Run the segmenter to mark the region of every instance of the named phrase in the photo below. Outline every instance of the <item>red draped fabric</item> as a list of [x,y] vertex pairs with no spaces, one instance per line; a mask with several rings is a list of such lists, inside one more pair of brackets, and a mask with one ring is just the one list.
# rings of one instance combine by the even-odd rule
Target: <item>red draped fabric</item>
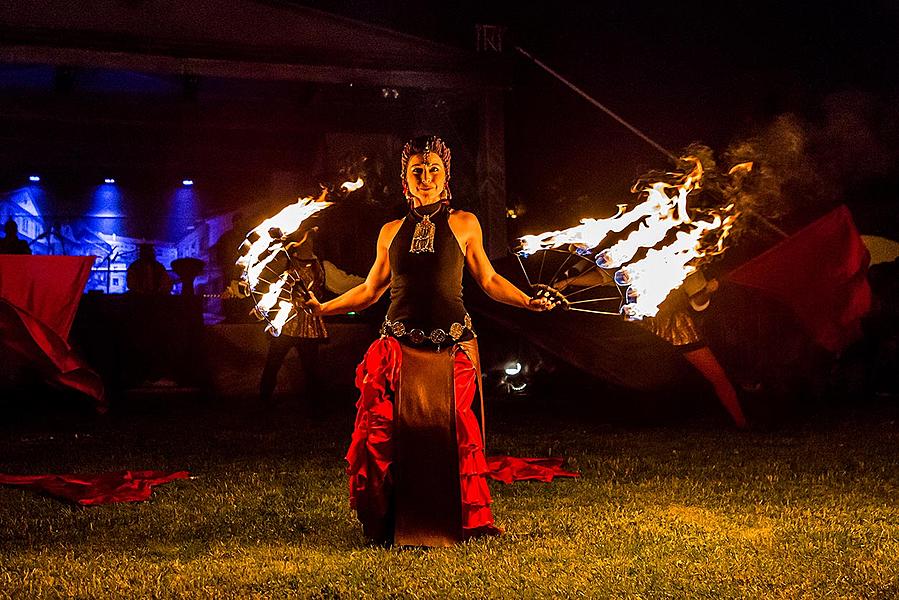
[[0,348],[14,352],[35,366],[50,382],[77,390],[94,398],[100,411],[106,408],[102,380],[70,347],[67,340],[90,270],[95,260],[94,256],[48,256],[0,255]]
[[459,466],[462,501],[462,521],[464,530],[480,530],[495,533],[490,505],[492,501],[485,477],[488,469],[484,454],[483,440],[480,427],[472,408],[472,404],[478,390],[478,373],[469,356],[461,351],[457,351],[454,358],[454,378],[456,413],[456,433],[459,452]]
[[523,458],[507,456],[492,456],[487,458],[488,476],[495,480],[508,484],[515,481],[532,480],[550,482],[556,477],[579,477],[580,473],[562,468],[566,459],[559,457],[533,458]]
[[[350,504],[357,512],[364,526],[370,523],[382,523],[388,518],[390,478],[389,467],[393,458],[393,413],[392,392],[398,380],[402,355],[399,343],[393,338],[382,338],[375,341],[369,348],[356,371],[355,385],[360,392],[360,397],[356,404],[357,414],[349,448],[346,457],[348,464],[346,471],[349,477]],[[382,537],[379,532],[366,530],[366,534],[376,538]]]
[[[360,390],[355,425],[347,455],[351,507],[357,511],[364,526],[386,520],[389,511],[390,465],[393,459],[393,417],[392,390],[396,389],[403,352],[396,339],[388,337],[377,340],[370,346],[356,372],[356,386]],[[521,480],[551,481],[557,476],[578,477],[578,473],[562,469],[563,458],[531,458],[497,457],[485,458],[480,426],[471,407],[477,391],[477,370],[468,356],[459,350],[454,357],[454,374],[457,438],[459,453],[463,530],[496,533],[490,508],[491,498],[485,477],[508,483]]]
[[123,502],[145,501],[150,497],[154,486],[189,477],[189,472],[185,471],[170,472],[146,470],[142,471],[125,471],[94,474],[56,474],[34,475],[12,475],[0,473],[0,484],[27,487],[66,500],[82,505],[93,505]]
[[84,287],[96,258],[92,256],[64,256],[0,255],[0,297],[28,312],[52,330],[63,340],[67,340]]
[[738,267],[727,275],[728,281],[761,290],[788,306],[817,343],[829,351],[838,352],[861,336],[861,319],[871,307],[871,290],[867,280],[869,254],[846,206],[842,205],[812,223],[757,257]]

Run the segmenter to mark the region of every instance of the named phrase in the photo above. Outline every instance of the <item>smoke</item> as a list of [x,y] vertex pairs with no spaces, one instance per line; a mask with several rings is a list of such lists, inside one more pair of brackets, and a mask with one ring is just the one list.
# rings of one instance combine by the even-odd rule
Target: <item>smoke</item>
[[[697,142],[681,151],[681,156],[695,156],[702,163],[704,174],[701,192],[691,195],[691,206],[698,208],[720,207],[733,202],[743,216],[731,232],[732,242],[746,234],[769,235],[778,228],[789,230],[807,223],[837,205],[878,191],[878,182],[895,181],[899,172],[897,164],[899,157],[899,114],[895,108],[896,104],[863,92],[849,91],[831,94],[822,103],[813,120],[794,113],[781,114],[749,136],[733,142],[718,158],[712,149]],[[752,169],[730,172],[735,165],[752,162]],[[873,201],[890,202],[892,198],[872,198]]]

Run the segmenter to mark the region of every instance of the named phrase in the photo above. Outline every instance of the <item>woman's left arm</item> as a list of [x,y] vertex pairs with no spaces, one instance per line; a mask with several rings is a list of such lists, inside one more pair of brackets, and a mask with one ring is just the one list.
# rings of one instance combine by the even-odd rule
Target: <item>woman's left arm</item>
[[482,229],[475,215],[461,211],[454,213],[459,233],[465,246],[465,262],[474,279],[487,295],[494,300],[510,305],[535,311],[544,311],[553,308],[552,303],[545,298],[532,298],[501,275],[496,272],[484,250]]

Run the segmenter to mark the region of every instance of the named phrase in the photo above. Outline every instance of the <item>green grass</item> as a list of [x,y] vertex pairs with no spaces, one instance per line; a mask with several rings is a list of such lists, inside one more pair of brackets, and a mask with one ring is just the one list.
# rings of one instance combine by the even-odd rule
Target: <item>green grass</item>
[[496,521],[507,531],[502,537],[476,540],[448,549],[386,549],[367,545],[348,506],[343,458],[353,415],[342,409],[312,423],[287,410],[257,423],[237,403],[204,407],[186,406],[94,419],[21,419],[0,429],[0,472],[26,473],[150,469],[189,469],[196,478],[159,486],[148,502],[79,508],[22,488],[0,487],[0,597],[357,598],[487,597],[492,598],[891,598],[899,596],[899,433],[893,409],[804,422],[787,428],[738,434],[715,420],[693,420],[661,426],[609,425],[594,415],[565,410],[555,412],[509,403],[493,406],[491,451],[527,456],[565,455],[583,476],[543,483],[491,484]]

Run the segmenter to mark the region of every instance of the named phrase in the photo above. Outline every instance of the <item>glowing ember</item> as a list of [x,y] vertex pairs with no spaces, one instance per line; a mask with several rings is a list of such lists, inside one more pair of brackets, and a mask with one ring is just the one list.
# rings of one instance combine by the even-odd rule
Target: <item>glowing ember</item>
[[347,192],[351,192],[357,190],[363,186],[363,181],[360,177],[354,182],[348,182],[350,181],[345,182],[341,185],[341,189]]

